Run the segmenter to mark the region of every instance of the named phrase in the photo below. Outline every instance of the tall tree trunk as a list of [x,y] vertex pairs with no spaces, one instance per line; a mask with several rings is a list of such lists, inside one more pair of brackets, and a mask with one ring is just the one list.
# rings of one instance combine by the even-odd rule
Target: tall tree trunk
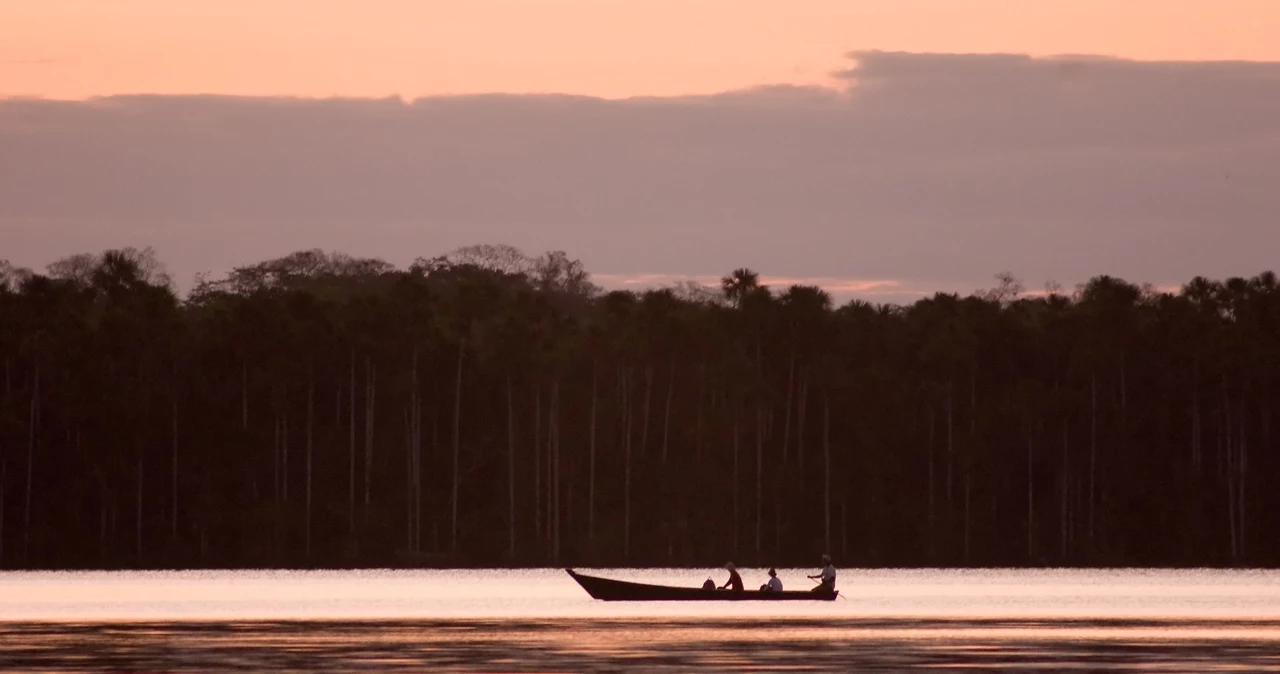
[[[946,418],[947,430],[946,485],[946,498],[948,510],[953,507],[954,459],[954,380],[949,378],[947,389]],[[954,527],[953,510],[948,511],[948,523],[950,544],[954,546]],[[951,548],[950,554],[954,554],[954,548]]]
[[506,381],[508,452],[508,522],[509,526],[508,547],[508,557],[514,560],[516,553],[516,533],[517,527],[515,493],[516,471],[516,445],[513,386],[511,376],[507,374]]
[[[1241,419],[1240,438],[1238,446],[1237,475],[1237,488],[1236,492],[1237,502],[1238,552],[1239,559],[1244,560],[1247,552],[1245,535],[1246,531],[1246,484],[1248,449],[1247,435],[1245,425],[1245,419]],[[1244,399],[1241,403],[1242,410],[1246,409]]]
[[371,480],[373,471],[374,433],[376,425],[376,368],[373,364],[370,357],[366,356],[366,405],[364,422],[365,426],[364,497],[365,516],[367,520],[371,499]]
[[1034,536],[1035,523],[1034,516],[1034,465],[1032,424],[1028,420],[1027,427],[1027,558],[1028,564],[1035,564]]
[[403,414],[403,420],[405,435],[405,442],[404,446],[405,454],[405,537],[404,541],[405,549],[410,552],[416,552],[414,545],[414,501],[415,497],[414,478],[416,470],[413,451],[412,402],[405,407]]
[[1235,521],[1235,508],[1233,462],[1233,446],[1234,442],[1232,424],[1234,418],[1231,407],[1226,372],[1221,374],[1222,410],[1219,437],[1219,474],[1224,476],[1226,480],[1230,551],[1231,556],[1234,562],[1237,554],[1237,545]]
[[340,375],[338,379],[335,383],[334,390],[335,394],[334,417],[333,426],[336,430],[341,429],[343,420],[342,408],[343,400],[343,388]]
[[534,430],[533,439],[534,461],[534,503],[535,525],[535,539],[541,539],[543,530],[542,521],[543,506],[542,485],[542,413],[541,382],[536,382],[534,389]]
[[[97,500],[99,508],[99,562],[105,567],[108,556],[108,534],[109,512],[112,507],[110,501],[111,497],[104,480],[99,478],[97,486]],[[77,433],[77,449],[79,446],[79,438]]]
[[1191,436],[1191,463],[1194,470],[1198,473],[1201,463],[1201,422],[1199,398],[1198,362],[1193,369],[1191,421],[1192,425]]
[[970,394],[969,417],[969,434],[971,439],[976,438],[976,421],[978,409],[976,399],[976,369],[971,368],[969,373],[970,375]]
[[172,400],[171,417],[171,504],[170,522],[171,528],[171,543],[176,543],[178,526],[178,503],[179,443],[179,422],[177,397]]
[[629,372],[623,377],[624,427],[624,528],[623,557],[625,562],[630,559],[629,553],[631,526],[631,496],[632,474],[632,417],[629,380]]
[[645,389],[643,405],[641,436],[641,442],[639,455],[641,459],[647,456],[647,452],[650,424],[651,401],[654,377],[654,369],[652,365],[648,365],[645,370]]
[[831,502],[830,457],[830,390],[824,387],[823,394],[823,441],[824,483],[824,550],[831,551],[831,511],[830,506]]
[[143,540],[143,486],[144,482],[143,459],[140,455],[137,461],[136,504],[135,522],[136,526],[135,546],[137,558],[140,562],[142,558]]
[[278,508],[281,498],[281,454],[282,426],[282,412],[278,392],[275,396],[276,400],[275,408],[275,417],[273,425],[272,463],[273,473],[273,504]]
[[284,396],[284,406],[285,411],[282,420],[282,493],[284,503],[288,503],[289,499],[289,440],[288,389],[286,388]]
[[596,446],[598,399],[597,381],[598,377],[598,361],[593,360],[592,369],[590,417],[589,428],[589,477],[588,500],[588,540],[594,551],[595,533],[595,487],[596,465]]
[[1120,364],[1119,371],[1120,399],[1122,418],[1122,424],[1127,423],[1127,395],[1126,362],[1125,353],[1122,349],[1119,355]]
[[452,489],[451,508],[451,552],[456,553],[458,549],[457,535],[458,531],[458,518],[460,483],[460,427],[464,354],[465,339],[459,341],[456,370],[454,398],[453,431]]
[[6,494],[7,468],[7,461],[0,457],[0,569],[5,568],[5,516]]
[[702,457],[704,417],[704,403],[706,383],[706,363],[700,363],[699,368],[699,384],[697,396],[697,415],[695,427],[695,460],[700,461]]
[[314,429],[314,397],[315,390],[313,361],[308,357],[308,368],[307,411],[305,460],[306,468],[305,493],[305,556],[309,561],[311,554],[312,530],[312,469]]
[[241,405],[241,411],[242,431],[248,431],[249,409],[247,391],[247,359],[242,358]]
[[965,564],[969,564],[970,554],[971,532],[970,504],[971,486],[972,479],[971,476],[971,468],[966,467],[964,481],[964,515],[963,530],[964,534],[963,547],[963,557]]
[[[786,389],[786,400],[783,427],[781,469],[787,477],[791,474],[788,465],[792,415],[794,396],[795,362],[796,356],[794,346],[791,351],[788,368],[788,375]],[[782,545],[783,516],[784,504],[783,492],[785,487],[790,481],[786,479],[775,479],[773,488],[774,500],[775,541],[774,552],[775,556],[780,553]]]
[[1248,384],[1247,379],[1242,378],[1238,412],[1232,415],[1227,390],[1225,374],[1223,380],[1224,419],[1227,430],[1227,461],[1228,509],[1230,518],[1233,563],[1237,564],[1242,560],[1244,547],[1243,536],[1243,464],[1247,440],[1246,427],[1247,423],[1248,405],[1245,390]]
[[1069,538],[1069,495],[1070,477],[1068,457],[1069,445],[1069,422],[1064,415],[1063,423],[1062,446],[1062,460],[1060,474],[1061,501],[1060,506],[1060,549],[1061,561],[1065,564],[1069,558],[1068,542]]
[[740,427],[739,412],[735,409],[732,430],[733,473],[732,477],[733,529],[733,556],[737,556],[739,548],[739,529],[740,513],[739,480],[740,468],[739,460],[740,452]]
[[796,355],[795,348],[793,347],[790,354],[788,369],[788,375],[786,389],[786,407],[784,415],[784,422],[782,442],[782,461],[785,465],[789,458],[789,446],[791,423],[793,400],[794,379]]
[[[430,457],[433,459],[433,463],[438,464],[442,461],[440,438],[439,438],[441,426],[440,417],[440,408],[438,404],[433,404],[431,408],[432,416],[432,433]],[[439,534],[439,521],[437,517],[431,517],[432,541],[432,550],[439,553],[441,549]]]
[[807,405],[809,388],[806,380],[802,377],[799,389],[797,408],[796,455],[801,480],[803,483],[805,463],[805,446],[804,437],[806,426]]
[[1226,444],[1225,443],[1226,501],[1229,530],[1230,556],[1233,563],[1238,562],[1239,554],[1239,543],[1237,529],[1235,462],[1230,418],[1228,415],[1224,420]]
[[763,420],[763,405],[762,401],[757,401],[756,412],[756,466],[755,507],[756,511],[755,524],[755,552],[758,560],[762,550],[761,546],[763,513],[762,506],[763,501],[762,494],[763,460],[762,461],[764,439]]
[[559,565],[562,517],[561,512],[561,473],[560,450],[560,380],[558,374],[553,382],[551,406],[552,414],[550,422],[552,474],[551,492],[553,496],[551,512],[552,518],[552,560]]
[[40,411],[40,366],[38,361],[34,367],[32,392],[30,398],[29,425],[26,467],[26,481],[24,510],[23,561],[29,560],[30,546],[31,520],[33,485],[33,473],[34,457],[39,435]]
[[842,498],[840,509],[841,524],[840,531],[841,544],[840,545],[840,555],[842,559],[848,559],[848,531],[847,508],[847,495]]
[[970,379],[969,432],[969,444],[965,469],[964,522],[964,563],[969,564],[971,544],[971,493],[975,447],[977,438],[976,427],[977,410],[976,393],[976,367],[971,367],[969,371]]
[[935,495],[935,442],[936,424],[932,405],[927,405],[928,427],[927,463],[928,541],[929,552],[931,556],[933,551],[936,516]]
[[356,376],[355,351],[354,346],[351,350],[349,388],[350,396],[348,409],[349,413],[349,502],[348,506],[349,535],[354,543],[356,527],[356,482],[355,478],[356,466]]
[[419,350],[415,344],[412,355],[410,415],[410,430],[412,462],[412,471],[411,475],[413,492],[412,501],[412,539],[411,549],[416,553],[421,552],[422,507],[422,404],[420,395],[418,374],[419,362]]
[[[774,520],[774,545],[772,553],[775,557],[781,554],[782,547],[783,525],[783,479],[776,479],[772,490],[774,498],[773,508]],[[787,471],[785,465],[782,470]]]
[[664,408],[664,415],[661,456],[661,463],[664,467],[667,462],[671,420],[672,405],[674,393],[674,388],[676,376],[675,364],[673,356],[669,365],[669,371],[668,384]]
[[[1097,383],[1096,370],[1092,370],[1090,384],[1090,447],[1089,470],[1089,482],[1088,533],[1089,543],[1093,547],[1095,534],[1096,508],[1097,456]],[[1091,554],[1097,550],[1090,550]]]
[[555,466],[554,452],[555,436],[554,422],[555,418],[555,405],[554,386],[550,386],[548,392],[547,417],[547,432],[545,438],[545,452],[546,459],[544,477],[546,486],[544,503],[546,522],[544,542],[544,552],[550,558],[553,554],[555,531],[555,503],[556,499],[554,470]]

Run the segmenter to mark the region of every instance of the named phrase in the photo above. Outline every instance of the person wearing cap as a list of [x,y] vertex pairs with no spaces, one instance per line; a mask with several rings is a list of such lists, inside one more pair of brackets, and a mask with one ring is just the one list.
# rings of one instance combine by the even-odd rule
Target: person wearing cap
[[783,589],[782,583],[778,577],[774,568],[771,568],[767,571],[770,578],[767,583],[761,586],[760,590],[763,592],[781,592]]
[[823,567],[819,574],[808,576],[809,579],[821,579],[821,582],[812,590],[815,592],[833,592],[835,588],[836,575],[836,571],[833,565],[829,554],[822,554]]
[[741,577],[736,570],[736,567],[732,561],[725,565],[725,569],[729,571],[730,575],[727,583],[719,589],[730,589],[734,591],[740,592],[744,590],[744,585]]

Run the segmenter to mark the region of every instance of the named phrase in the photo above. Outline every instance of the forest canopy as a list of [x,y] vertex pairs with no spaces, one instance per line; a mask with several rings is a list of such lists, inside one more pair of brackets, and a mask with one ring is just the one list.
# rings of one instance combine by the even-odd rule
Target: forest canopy
[[38,274],[0,261],[0,568],[346,567],[438,565],[717,565],[725,562],[807,566],[823,551],[845,566],[1277,565],[1280,497],[1266,486],[1280,468],[1275,422],[1280,410],[1280,287],[1273,272],[1218,280],[1196,277],[1172,293],[1102,275],[1069,292],[1026,293],[1011,275],[969,296],[940,293],[908,305],[834,304],[828,292],[814,286],[766,287],[752,269],[734,269],[716,289],[691,283],[641,291],[603,291],[579,262],[560,251],[531,257],[510,246],[485,245],[418,260],[405,270],[379,260],[307,250],[203,279],[183,298],[152,251],[127,249],[67,257]]

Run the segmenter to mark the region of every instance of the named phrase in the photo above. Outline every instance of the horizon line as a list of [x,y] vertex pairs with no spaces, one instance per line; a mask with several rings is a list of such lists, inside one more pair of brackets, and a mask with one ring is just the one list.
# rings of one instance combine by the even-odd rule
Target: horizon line
[[[803,84],[784,81],[710,91],[675,94],[636,94],[625,96],[609,96],[550,90],[544,91],[528,91],[444,92],[413,96],[398,92],[375,96],[333,94],[255,94],[221,93],[214,91],[171,93],[148,91],[135,91],[77,97],[52,97],[42,94],[0,94],[0,102],[21,101],[78,103],[125,98],[207,98],[268,100],[272,99],[315,102],[332,101],[394,101],[409,105],[422,100],[496,97],[529,98],[543,97],[570,98],[611,102],[638,102],[648,100],[702,99],[734,94],[789,89],[847,94],[854,88],[860,57],[874,55],[968,58],[1015,58],[1030,62],[1049,61],[1104,64],[1127,63],[1147,65],[1172,64],[1255,65],[1280,65],[1280,60],[1226,58],[1216,59],[1155,59],[1097,53],[1055,53],[1037,54],[1006,51],[918,51],[883,49],[855,49],[844,54],[853,66],[828,72],[830,84]],[[67,58],[58,57],[53,59],[40,59],[41,64],[65,62]]]

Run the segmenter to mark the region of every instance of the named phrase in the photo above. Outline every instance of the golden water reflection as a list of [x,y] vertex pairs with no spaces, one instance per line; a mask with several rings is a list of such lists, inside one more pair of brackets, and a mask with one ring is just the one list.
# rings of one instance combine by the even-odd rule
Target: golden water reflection
[[831,619],[622,619],[423,620],[401,621],[260,621],[226,622],[0,623],[0,669],[11,671],[91,672],[104,671],[205,671],[229,669],[287,671],[558,671],[591,672],[703,668],[730,671],[847,671],[854,668],[887,671],[921,667],[935,669],[1027,670],[1032,668],[1145,671],[1280,671],[1280,620],[1225,620]]

